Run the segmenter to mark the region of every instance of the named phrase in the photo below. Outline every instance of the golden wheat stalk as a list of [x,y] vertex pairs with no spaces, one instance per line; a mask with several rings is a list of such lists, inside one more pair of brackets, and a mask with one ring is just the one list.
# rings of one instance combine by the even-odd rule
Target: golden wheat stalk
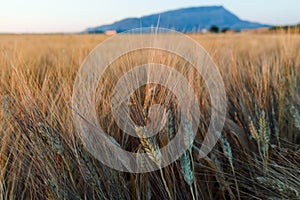
[[6,200],[7,199],[6,196],[6,190],[5,186],[0,179],[0,190],[1,198],[2,200]]

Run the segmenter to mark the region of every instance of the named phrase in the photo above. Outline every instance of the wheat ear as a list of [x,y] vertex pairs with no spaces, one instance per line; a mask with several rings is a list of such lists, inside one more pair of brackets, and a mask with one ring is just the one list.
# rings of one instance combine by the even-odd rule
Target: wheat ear
[[259,136],[255,126],[253,122],[249,116],[249,122],[250,120],[249,124],[249,128],[251,135],[254,140],[258,142],[259,140]]
[[169,140],[171,141],[175,136],[175,120],[174,113],[174,109],[172,105],[170,105],[170,108],[168,112],[168,120],[169,124],[168,122],[169,136]]
[[269,154],[268,154],[270,138],[270,130],[268,122],[266,118],[265,113],[263,110],[260,116],[259,122],[260,126],[259,133],[259,140],[261,145],[262,155],[261,155],[263,162],[265,172],[267,170],[267,166]]
[[293,106],[292,105],[291,111],[294,118],[294,124],[297,129],[300,130],[300,115],[297,109]]
[[189,153],[187,152],[185,152],[181,157],[181,166],[182,170],[181,171],[184,177],[184,179],[188,184],[190,187],[191,192],[193,199],[194,200],[195,200],[195,198],[192,185],[193,185],[194,180],[194,176],[193,169],[191,167],[191,161],[189,157]]
[[233,174],[235,178],[235,183],[238,196],[238,199],[240,199],[240,196],[239,189],[237,181],[234,167],[233,162],[233,157],[232,150],[230,144],[224,134],[220,134],[222,138],[222,143],[221,141],[222,147],[226,157],[228,158]]
[[9,109],[10,103],[9,96],[7,95],[5,96],[4,97],[2,101],[2,105],[3,113],[1,125],[2,126],[0,134],[0,141],[1,141],[4,134],[4,131],[2,134],[2,130],[3,132],[6,128],[7,120],[9,113]]
[[186,118],[183,119],[184,127],[184,143],[187,148],[188,146],[188,151],[183,153],[183,154],[181,157],[181,166],[182,170],[181,171],[184,177],[184,179],[188,184],[190,187],[190,189],[193,199],[195,199],[195,197],[192,185],[193,185],[194,179],[194,172],[193,174],[194,169],[193,160],[190,159],[191,154],[192,156],[193,137],[192,138],[193,132],[192,127],[190,121]]
[[292,198],[294,199],[300,199],[300,193],[298,189],[296,189],[289,185],[285,183],[278,179],[274,179],[266,177],[257,177],[256,180],[261,184],[266,186],[270,186],[273,190],[277,190],[280,193],[285,193],[290,195],[296,198]]
[[169,190],[166,182],[164,176],[161,166],[162,160],[162,155],[157,144],[153,139],[145,137],[147,136],[146,131],[144,127],[140,128],[141,127],[136,127],[135,129],[140,141],[142,145],[144,150],[149,158],[158,166],[160,170],[160,174],[165,188],[167,192],[170,199],[173,199]]
[[160,151],[155,142],[150,138],[146,138],[146,136],[144,128],[140,128],[136,127],[136,131],[140,141],[142,145],[144,150],[149,158],[159,166],[161,166],[162,158],[161,152]]
[[194,142],[193,133],[192,126],[190,122],[187,118],[185,118],[183,119],[184,127],[184,131],[185,135],[184,140],[185,147],[188,147],[188,150],[191,154],[193,144]]
[[64,163],[67,168],[68,173],[72,183],[74,187],[75,188],[76,188],[76,184],[73,177],[71,168],[69,163],[64,154],[64,148],[62,143],[58,135],[54,135],[52,131],[49,127],[45,125],[41,122],[40,123],[39,121],[38,126],[45,135],[50,142],[51,145],[55,152],[59,155],[60,155]]

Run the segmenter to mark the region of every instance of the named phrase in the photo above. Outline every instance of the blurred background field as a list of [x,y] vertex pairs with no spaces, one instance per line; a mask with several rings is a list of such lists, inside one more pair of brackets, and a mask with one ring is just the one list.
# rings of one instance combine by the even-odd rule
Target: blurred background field
[[[198,98],[201,106],[202,120],[192,150],[188,157],[189,163],[179,160],[162,170],[162,174],[158,172],[143,174],[132,174],[115,171],[103,165],[86,152],[74,130],[71,106],[72,89],[76,74],[83,60],[96,45],[109,37],[104,35],[0,35],[0,100],[2,104],[0,110],[0,193],[3,199],[183,199],[300,199],[300,60],[300,34],[268,33],[262,34],[242,33],[240,34],[190,34],[189,36],[205,48],[219,68],[224,81],[228,100],[225,126],[222,132],[222,137],[209,156],[200,160],[198,151],[209,122],[209,96],[198,92]],[[119,134],[114,138],[126,148],[130,148],[131,143]],[[106,113],[106,120],[102,123],[107,129],[118,131],[117,127],[110,128],[111,115]],[[168,119],[170,132],[170,120],[177,117],[176,112],[171,110],[171,115]]]

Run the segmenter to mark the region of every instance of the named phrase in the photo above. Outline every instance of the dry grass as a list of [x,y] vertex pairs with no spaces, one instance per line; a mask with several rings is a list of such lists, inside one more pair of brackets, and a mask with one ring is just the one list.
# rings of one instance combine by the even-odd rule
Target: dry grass
[[[209,123],[210,113],[210,103],[209,96],[201,84],[201,79],[191,76],[193,70],[189,65],[184,65],[180,59],[175,60],[161,53],[155,58],[166,64],[171,64],[187,77],[196,90],[201,112],[201,120],[194,144],[179,160],[159,171],[143,174],[132,174],[115,171],[103,165],[89,154],[83,147],[74,130],[71,106],[72,89],[77,71],[82,61],[93,48],[107,37],[99,35],[0,35],[0,99],[1,103],[0,114],[0,194],[2,199],[181,199],[300,199],[300,132],[299,128],[300,96],[300,35],[292,34],[269,34],[263,35],[236,34],[232,35],[190,35],[206,48],[219,68],[224,80],[228,101],[228,110],[227,117],[220,141],[206,158],[199,159],[199,149]],[[168,109],[166,127],[152,139],[140,141],[122,133],[112,118],[108,105],[102,103],[109,103],[108,97],[114,84],[114,79],[108,76],[114,73],[116,78],[131,67],[123,59],[123,68],[114,67],[99,84],[106,84],[102,92],[105,98],[101,100],[97,109],[101,126],[125,149],[136,152],[145,151],[157,162],[153,152],[159,155],[158,147],[162,147],[173,137],[178,127],[179,118],[174,98],[165,88],[155,85],[149,85],[140,89],[132,98],[132,119],[140,126],[147,125],[148,107],[155,103],[164,104]],[[110,78],[110,83],[104,82]]]

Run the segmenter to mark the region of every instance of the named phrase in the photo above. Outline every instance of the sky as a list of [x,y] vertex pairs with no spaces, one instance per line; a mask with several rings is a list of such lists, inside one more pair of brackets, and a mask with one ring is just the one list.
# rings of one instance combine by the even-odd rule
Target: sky
[[221,5],[242,19],[272,25],[283,25],[300,23],[300,0],[207,0],[104,0],[13,0],[0,0],[0,33],[34,33],[57,32],[77,32],[85,30],[86,28],[111,23],[129,17],[139,17],[147,15],[180,8],[200,6]]

